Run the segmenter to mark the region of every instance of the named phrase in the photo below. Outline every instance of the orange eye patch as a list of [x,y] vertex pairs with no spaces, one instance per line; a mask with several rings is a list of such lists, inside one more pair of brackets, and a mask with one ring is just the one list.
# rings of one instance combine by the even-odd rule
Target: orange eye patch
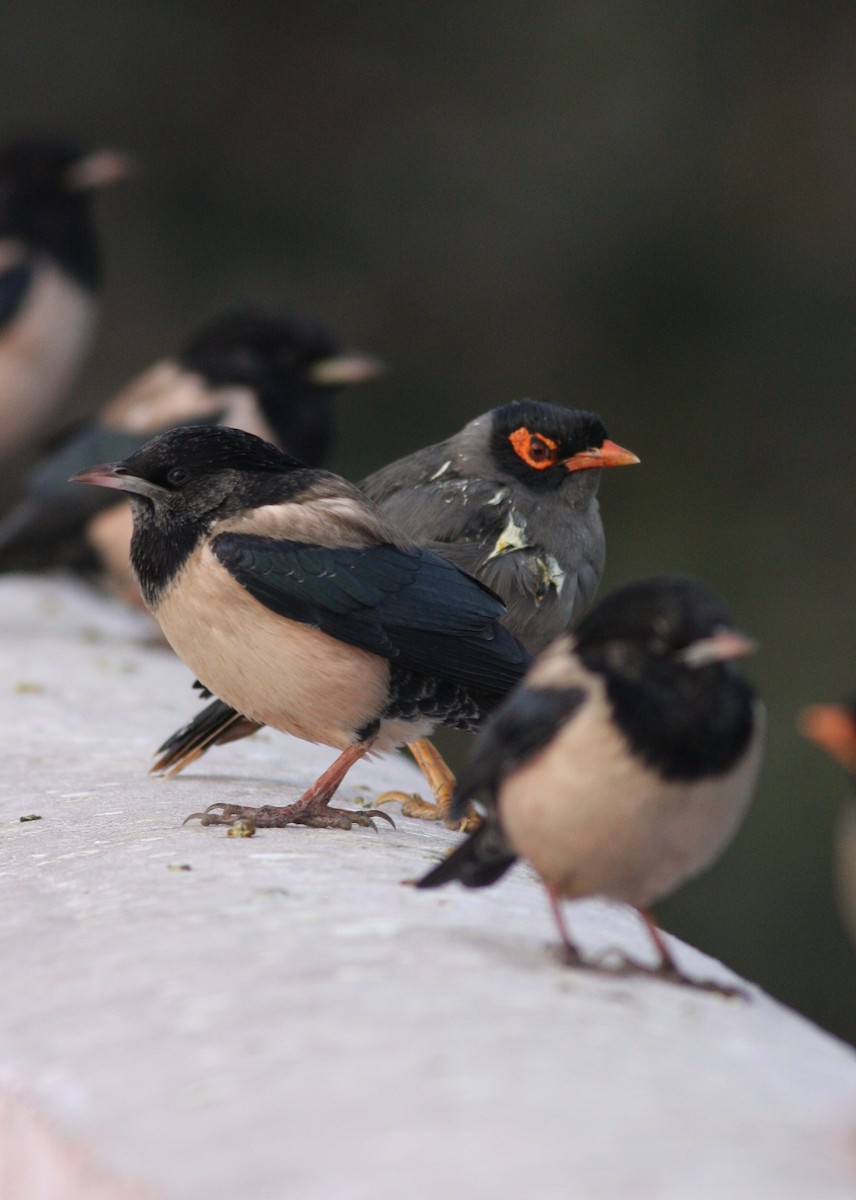
[[542,434],[530,432],[526,427],[521,427],[509,434],[509,441],[516,454],[529,466],[537,470],[548,468],[558,461],[558,443]]

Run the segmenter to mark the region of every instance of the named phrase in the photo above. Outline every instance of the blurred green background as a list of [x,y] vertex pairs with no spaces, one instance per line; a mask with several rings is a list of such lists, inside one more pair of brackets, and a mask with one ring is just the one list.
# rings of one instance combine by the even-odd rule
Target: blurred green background
[[758,800],[736,844],[716,869],[661,908],[662,922],[839,1034],[856,1041],[856,956],[836,921],[830,876],[831,828],[846,784],[835,768],[793,732],[798,706],[856,689],[853,545],[856,343],[856,8],[827,2],[730,5],[709,0],[494,3],[225,3],[220,0],[99,0],[78,4],[21,0],[0,7],[1,132],[59,131],[133,151],[144,167],[139,179],[99,201],[107,277],[100,341],[74,399],[77,406],[94,406],[125,378],[176,345],[201,320],[238,299],[299,303],[326,317],[348,342],[384,356],[395,367],[389,378],[344,400],[335,468],[354,478],[452,431],[478,412],[527,394],[596,409],[614,438],[642,456],[642,468],[604,477],[601,492],[608,536],[607,586],[655,570],[700,575],[728,598],[739,624],[759,637],[763,651],[751,668],[772,711],[768,754]]

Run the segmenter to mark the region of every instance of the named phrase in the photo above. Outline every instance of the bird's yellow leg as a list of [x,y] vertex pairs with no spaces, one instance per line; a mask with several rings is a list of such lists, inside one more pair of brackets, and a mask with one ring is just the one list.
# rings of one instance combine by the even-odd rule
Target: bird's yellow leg
[[425,820],[442,820],[448,827],[468,833],[478,827],[480,820],[474,813],[459,821],[452,821],[449,815],[455,783],[455,777],[437,749],[426,738],[408,744],[408,748],[430,787],[435,803],[423,800],[420,796],[397,791],[386,792],[375,801],[377,805],[394,801],[401,802],[403,815]]

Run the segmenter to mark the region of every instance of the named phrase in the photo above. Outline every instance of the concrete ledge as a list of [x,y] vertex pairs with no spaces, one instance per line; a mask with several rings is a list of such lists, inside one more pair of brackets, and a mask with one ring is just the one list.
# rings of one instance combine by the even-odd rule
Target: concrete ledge
[[[747,1004],[640,979],[614,979],[562,969],[554,956],[555,937],[541,890],[524,868],[491,890],[418,893],[400,883],[420,873],[456,839],[446,831],[400,818],[396,831],[263,831],[244,841],[181,819],[216,799],[258,802],[296,794],[331,754],[271,733],[212,754],[187,775],[171,782],[146,778],[150,753],[164,736],[195,711],[186,670],[151,640],[149,624],[71,583],[13,578],[0,582],[0,704],[7,750],[0,790],[0,1195],[5,1200],[366,1200],[432,1197],[645,1198],[850,1198],[856,1190],[856,1054],[757,991]],[[591,954],[614,946],[643,957],[648,947],[632,912],[592,902],[568,910],[572,929]],[[395,758],[359,765],[341,795],[356,803],[389,786],[419,787],[414,771]],[[701,975],[733,979],[723,966],[677,943],[680,961]]]

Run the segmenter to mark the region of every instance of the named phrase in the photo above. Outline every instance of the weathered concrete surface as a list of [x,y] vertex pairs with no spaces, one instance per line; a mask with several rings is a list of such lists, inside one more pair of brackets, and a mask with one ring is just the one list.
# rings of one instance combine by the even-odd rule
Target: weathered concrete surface
[[[446,831],[401,818],[396,831],[264,831],[245,841],[180,820],[213,800],[240,798],[252,803],[294,794],[331,755],[272,733],[213,753],[178,781],[146,778],[150,751],[196,708],[187,671],[163,650],[146,643],[147,623],[67,582],[0,580],[0,707],[7,749],[0,791],[0,1196],[5,1200],[377,1200],[430,1197],[567,1198],[835,1200],[856,1195],[856,1055],[756,991],[749,1003],[694,993],[646,979],[613,979],[561,968],[553,955],[554,933],[540,889],[522,868],[492,890],[419,893],[404,886],[455,839]],[[572,928],[592,954],[614,945],[643,956],[647,945],[632,913],[593,902],[568,909]],[[404,762],[394,759],[360,765],[342,792],[346,802],[415,778]],[[718,964],[679,944],[681,961],[703,976],[730,977]]]

